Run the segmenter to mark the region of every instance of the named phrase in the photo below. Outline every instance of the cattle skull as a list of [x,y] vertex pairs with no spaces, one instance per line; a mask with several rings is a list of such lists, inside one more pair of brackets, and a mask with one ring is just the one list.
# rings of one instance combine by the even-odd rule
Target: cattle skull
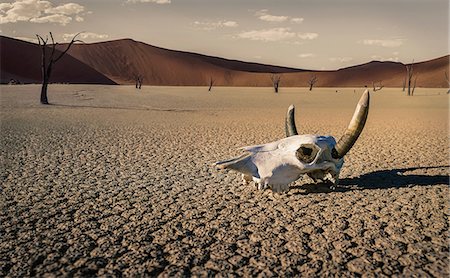
[[343,158],[354,144],[361,133],[366,121],[368,113],[370,96],[367,89],[359,101],[351,121],[346,131],[337,143],[332,136],[304,135],[298,135],[294,118],[294,105],[289,106],[285,124],[287,138],[261,145],[249,146],[241,148],[248,153],[238,157],[214,163],[218,169],[230,169],[242,173],[243,183],[248,185],[252,180],[256,182],[258,189],[263,190],[269,187],[275,192],[285,191],[289,189],[289,183],[293,182],[306,174],[316,182],[329,180],[332,184],[330,188],[334,189],[338,182],[339,174],[344,162]]

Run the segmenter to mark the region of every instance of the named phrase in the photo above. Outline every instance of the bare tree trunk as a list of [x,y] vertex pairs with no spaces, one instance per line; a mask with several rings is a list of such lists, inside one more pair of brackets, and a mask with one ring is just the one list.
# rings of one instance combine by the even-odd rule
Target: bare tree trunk
[[414,94],[414,93],[416,86],[417,76],[416,74],[414,81],[412,90],[411,95],[412,97]]
[[41,89],[40,100],[41,104],[49,104],[47,94],[48,84],[48,80],[47,78],[43,78],[42,86]]
[[[43,104],[49,104],[47,95],[48,85],[49,80],[47,72],[46,49],[47,49],[46,45],[46,41],[45,43],[43,43],[41,47],[42,53],[41,67],[42,77],[42,83],[40,99],[40,103]],[[39,45],[41,41],[39,39]]]
[[135,88],[137,89],[141,89],[141,88],[143,81],[143,76],[139,74],[135,74],[134,76],[135,82]]
[[411,94],[411,78],[408,78],[408,93],[407,93],[409,97]]
[[214,84],[214,81],[211,76],[210,79],[208,91],[211,92],[212,88]]
[[50,79],[49,79],[51,75],[53,67],[53,63],[49,63],[46,67],[45,64],[44,64],[42,72],[43,72],[43,78],[42,83],[40,100],[41,104],[49,104],[48,99],[47,93],[48,89],[48,86]]
[[448,85],[447,84],[448,91],[447,89],[447,94],[450,94],[450,90],[449,86],[450,88],[450,83],[449,76],[446,70],[445,73],[444,71],[446,81]]
[[410,96],[412,95],[411,92],[412,79],[414,75],[414,70],[413,65],[414,67],[414,60],[411,64],[407,65],[406,66],[406,81],[408,88],[407,95]]

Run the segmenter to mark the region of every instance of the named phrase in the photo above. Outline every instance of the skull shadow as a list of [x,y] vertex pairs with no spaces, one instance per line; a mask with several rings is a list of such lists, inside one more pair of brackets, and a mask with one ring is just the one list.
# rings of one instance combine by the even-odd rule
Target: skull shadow
[[[294,189],[294,193],[301,194],[320,193],[339,192],[343,192],[355,190],[372,189],[380,189],[397,188],[417,186],[440,185],[445,184],[449,184],[449,175],[436,175],[426,174],[406,173],[409,172],[420,171],[446,168],[448,172],[449,166],[418,167],[376,171],[364,174],[358,177],[346,178],[341,179],[336,190],[331,190],[330,187],[331,183],[307,183],[300,185],[295,185],[290,188]],[[299,188],[303,192],[296,192]]]

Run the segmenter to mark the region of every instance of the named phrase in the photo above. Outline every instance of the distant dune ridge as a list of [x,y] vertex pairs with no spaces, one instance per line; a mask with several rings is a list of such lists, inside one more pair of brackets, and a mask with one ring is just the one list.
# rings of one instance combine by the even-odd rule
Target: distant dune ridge
[[[212,77],[215,86],[271,86],[271,73],[281,74],[281,87],[307,87],[310,76],[314,73],[318,78],[317,87],[358,87],[366,85],[370,87],[372,83],[381,81],[384,86],[393,87],[401,87],[405,76],[405,65],[397,62],[382,62],[374,61],[364,64],[332,71],[314,71],[230,60],[221,58],[186,52],[165,49],[128,39],[86,44],[75,44],[64,58],[56,65],[51,79],[52,83],[107,84],[134,84],[135,75],[143,76],[143,85],[207,86]],[[12,78],[23,83],[38,83],[41,79],[41,70],[40,66],[41,52],[38,45],[0,35],[1,71],[1,83],[8,83]],[[448,87],[444,73],[449,70],[449,55],[435,59],[415,64],[414,70],[418,73],[417,87]],[[64,48],[64,43],[58,47]]]

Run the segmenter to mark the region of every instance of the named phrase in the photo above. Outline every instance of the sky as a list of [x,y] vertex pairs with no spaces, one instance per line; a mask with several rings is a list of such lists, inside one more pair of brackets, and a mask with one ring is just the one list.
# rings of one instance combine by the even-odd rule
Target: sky
[[36,42],[35,34],[46,36],[50,30],[58,42],[70,41],[74,34],[81,32],[79,38],[86,43],[127,38],[165,48],[199,53],[231,59],[306,69],[332,70],[376,60],[408,63],[428,60],[449,54],[449,0],[253,0],[70,0],[66,1],[48,0],[0,0],[0,35]]

